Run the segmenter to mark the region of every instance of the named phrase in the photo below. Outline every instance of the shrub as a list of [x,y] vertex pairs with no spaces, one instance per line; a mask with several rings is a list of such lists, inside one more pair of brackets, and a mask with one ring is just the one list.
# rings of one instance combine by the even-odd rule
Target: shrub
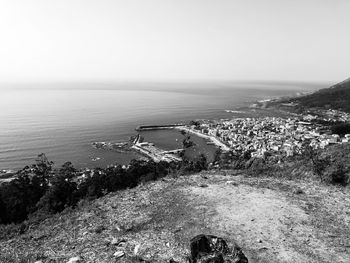
[[185,172],[200,172],[200,171],[208,169],[208,165],[206,156],[205,155],[201,153],[198,157],[193,160],[191,160],[184,158],[180,168],[180,170],[182,170]]
[[331,131],[333,134],[337,134],[341,136],[344,136],[346,134],[350,134],[350,123],[340,123],[342,124],[338,124],[331,126]]

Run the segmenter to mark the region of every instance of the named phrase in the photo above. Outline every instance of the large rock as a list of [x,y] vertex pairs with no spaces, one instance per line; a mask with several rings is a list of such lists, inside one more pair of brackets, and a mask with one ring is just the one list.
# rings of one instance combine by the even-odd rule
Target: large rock
[[193,263],[248,263],[248,260],[240,248],[235,244],[233,248],[229,248],[225,240],[219,237],[211,235],[202,235],[195,236],[191,241],[191,251],[190,262]]

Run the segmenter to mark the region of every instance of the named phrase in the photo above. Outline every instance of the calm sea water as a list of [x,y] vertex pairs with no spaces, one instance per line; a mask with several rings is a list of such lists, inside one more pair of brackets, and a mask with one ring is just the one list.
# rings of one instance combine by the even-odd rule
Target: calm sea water
[[[69,160],[77,167],[86,167],[105,166],[112,163],[127,163],[137,156],[133,153],[120,153],[92,148],[91,143],[97,141],[123,141],[135,134],[135,126],[142,124],[161,124],[188,121],[192,119],[203,118],[209,119],[234,117],[234,113],[226,113],[225,109],[233,109],[251,101],[277,96],[292,94],[298,91],[305,91],[318,88],[318,86],[279,84],[272,87],[267,84],[242,85],[187,84],[151,85],[131,84],[106,86],[94,84],[84,85],[60,85],[8,87],[0,87],[0,169],[18,169],[34,162],[36,156],[40,153],[45,153],[49,159],[59,165]],[[143,134],[147,140],[155,142],[157,146],[166,149],[171,149],[177,146],[182,135],[174,131],[157,131]],[[97,161],[92,160],[97,157],[101,158]]]

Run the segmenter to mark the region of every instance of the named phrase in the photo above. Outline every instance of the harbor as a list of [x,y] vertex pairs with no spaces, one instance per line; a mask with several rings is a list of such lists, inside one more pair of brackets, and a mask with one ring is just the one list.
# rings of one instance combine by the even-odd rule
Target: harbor
[[[109,150],[122,153],[130,152],[130,151],[138,154],[156,162],[166,161],[167,162],[181,162],[184,155],[190,158],[194,158],[201,152],[206,153],[208,158],[211,160],[216,148],[220,148],[224,152],[229,150],[229,147],[214,136],[202,133],[183,123],[174,123],[176,124],[153,125],[141,125],[136,127],[137,135],[130,137],[128,141],[110,142],[95,142],[91,145],[96,149]],[[194,146],[190,149],[185,150],[182,144],[183,136],[181,132],[182,131],[196,136],[192,138],[195,141]],[[157,136],[149,136],[151,132],[156,132]],[[166,135],[159,135],[163,131],[169,134]],[[174,140],[170,147],[169,146],[169,141]],[[172,134],[172,129],[175,133],[179,130],[178,134]],[[162,138],[163,142],[159,143],[159,138]],[[168,145],[164,144],[164,141],[168,141]],[[145,142],[145,134],[147,138]],[[201,140],[196,139],[197,137]]]

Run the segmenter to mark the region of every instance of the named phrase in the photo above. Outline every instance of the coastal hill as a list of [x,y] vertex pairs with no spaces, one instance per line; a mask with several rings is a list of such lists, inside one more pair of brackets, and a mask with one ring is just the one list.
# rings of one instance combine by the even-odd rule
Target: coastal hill
[[328,88],[322,89],[318,91],[311,94],[291,99],[290,98],[290,102],[298,103],[301,107],[312,107],[330,109],[335,109],[350,113],[350,78],[345,80]]

